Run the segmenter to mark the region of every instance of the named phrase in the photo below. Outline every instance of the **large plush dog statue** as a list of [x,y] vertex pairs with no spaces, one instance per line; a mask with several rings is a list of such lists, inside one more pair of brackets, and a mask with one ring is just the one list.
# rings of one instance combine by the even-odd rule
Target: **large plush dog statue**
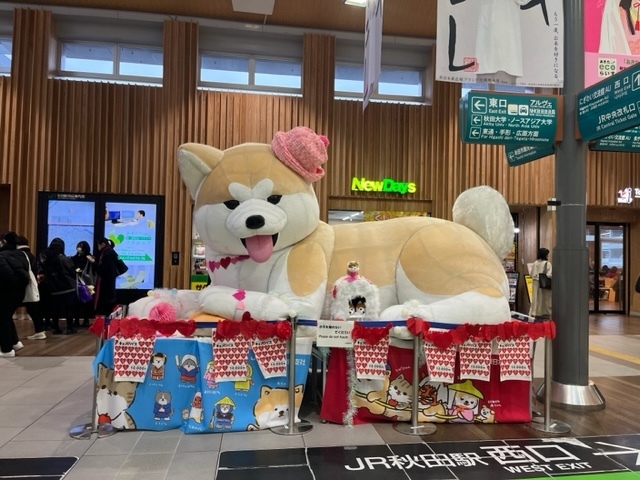
[[319,220],[319,206],[311,183],[324,175],[322,166],[327,160],[327,139],[305,127],[297,127],[287,132],[277,132],[271,144],[246,143],[223,150],[200,144],[186,144],[179,147],[178,162],[181,175],[195,202],[194,219],[197,230],[205,244],[211,284],[200,293],[200,306],[205,313],[239,321],[247,311],[256,319],[278,319],[294,313],[301,318],[330,318],[331,287],[352,260],[358,260],[362,274],[379,288],[380,320],[401,319],[412,313],[435,322],[458,323],[499,323],[509,320],[508,285],[501,261],[511,248],[513,240],[513,223],[505,198],[488,186],[477,187],[462,193],[454,205],[453,221],[424,217],[407,217],[377,222],[330,226]]

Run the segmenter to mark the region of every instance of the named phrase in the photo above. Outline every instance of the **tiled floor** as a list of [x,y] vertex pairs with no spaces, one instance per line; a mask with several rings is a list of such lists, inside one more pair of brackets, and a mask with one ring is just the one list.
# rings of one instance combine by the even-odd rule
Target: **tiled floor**
[[[0,458],[21,457],[76,456],[80,459],[65,478],[71,480],[90,478],[94,480],[118,479],[155,480],[188,478],[214,478],[220,451],[255,450],[281,448],[364,445],[377,445],[420,442],[419,438],[404,435],[395,431],[391,424],[369,424],[351,428],[321,423],[313,408],[309,408],[301,415],[314,423],[313,431],[301,436],[280,436],[268,431],[195,435],[184,435],[181,431],[153,432],[130,431],[99,439],[95,435],[89,440],[74,440],[67,435],[70,427],[88,422],[90,417],[93,381],[91,367],[92,357],[17,357],[13,359],[0,359]],[[631,335],[591,336],[591,347],[601,355],[590,355],[590,376],[640,376],[640,364],[634,356],[639,350],[640,337]],[[539,344],[535,358],[534,375],[539,378],[543,373],[543,350]]]

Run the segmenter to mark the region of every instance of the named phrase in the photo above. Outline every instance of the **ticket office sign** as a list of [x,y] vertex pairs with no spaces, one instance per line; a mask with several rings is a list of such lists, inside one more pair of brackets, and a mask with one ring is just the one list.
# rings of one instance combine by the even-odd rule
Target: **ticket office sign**
[[461,101],[461,130],[463,134],[463,142],[468,143],[518,145],[550,146],[555,142],[557,126],[557,98],[552,96],[520,95],[489,92],[478,92],[470,91]]
[[640,125],[640,64],[635,65],[584,90],[578,94],[577,103],[577,116],[578,128],[581,138],[586,141],[593,140],[625,131]]

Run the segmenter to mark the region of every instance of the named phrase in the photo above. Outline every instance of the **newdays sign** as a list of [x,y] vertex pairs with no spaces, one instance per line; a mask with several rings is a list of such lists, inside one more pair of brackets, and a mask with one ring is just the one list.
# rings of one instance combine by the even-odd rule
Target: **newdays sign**
[[351,190],[354,191],[377,192],[406,194],[409,193],[415,193],[417,189],[416,183],[411,182],[401,182],[390,178],[386,178],[376,181],[368,180],[364,177],[359,178],[357,177],[352,177]]

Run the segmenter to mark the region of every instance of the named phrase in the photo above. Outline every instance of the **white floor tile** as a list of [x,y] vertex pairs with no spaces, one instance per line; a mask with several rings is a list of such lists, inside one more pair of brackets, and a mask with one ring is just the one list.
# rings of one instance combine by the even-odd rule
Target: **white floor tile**
[[0,427],[0,447],[4,445],[14,438],[24,430],[20,427]]
[[175,454],[172,461],[165,480],[179,480],[184,478],[185,472],[189,472],[189,478],[206,479],[213,479],[215,475],[218,456],[207,452],[181,452]]
[[225,433],[223,435],[220,451],[248,450],[261,450],[279,448],[289,448],[304,447],[304,442],[301,435],[286,436],[282,435],[278,435],[268,430],[262,430],[260,431]]
[[310,447],[333,446],[370,445],[384,445],[385,442],[376,430],[373,424],[356,425],[352,427],[329,424],[315,424],[312,431],[302,436],[305,446]]
[[71,470],[64,478],[66,480],[111,480],[115,479],[122,466],[127,458],[127,455],[95,456],[90,456],[86,455],[81,458]]
[[23,458],[36,456],[40,457],[55,456],[73,456],[82,457],[91,446],[94,440],[75,440],[71,439],[60,441],[28,441],[24,442],[16,441],[11,441],[0,448],[0,458],[6,458],[19,457]]
[[86,423],[85,419],[79,420],[77,415],[58,415],[48,414],[41,417],[28,427],[21,432],[14,440],[19,441],[48,440],[68,440],[70,427],[77,425]]
[[111,436],[97,439],[93,445],[88,450],[86,455],[105,456],[130,454],[136,444],[142,436],[142,432],[136,431],[126,431],[124,432],[118,432]]
[[0,410],[0,424],[4,427],[26,427],[30,425],[52,408],[50,405],[4,405]]
[[[139,475],[146,475],[154,473],[156,474],[156,478],[164,478],[173,458],[173,454],[161,453],[157,454],[129,455],[122,466],[119,475],[128,475],[132,474]],[[145,477],[136,477],[140,479]]]

